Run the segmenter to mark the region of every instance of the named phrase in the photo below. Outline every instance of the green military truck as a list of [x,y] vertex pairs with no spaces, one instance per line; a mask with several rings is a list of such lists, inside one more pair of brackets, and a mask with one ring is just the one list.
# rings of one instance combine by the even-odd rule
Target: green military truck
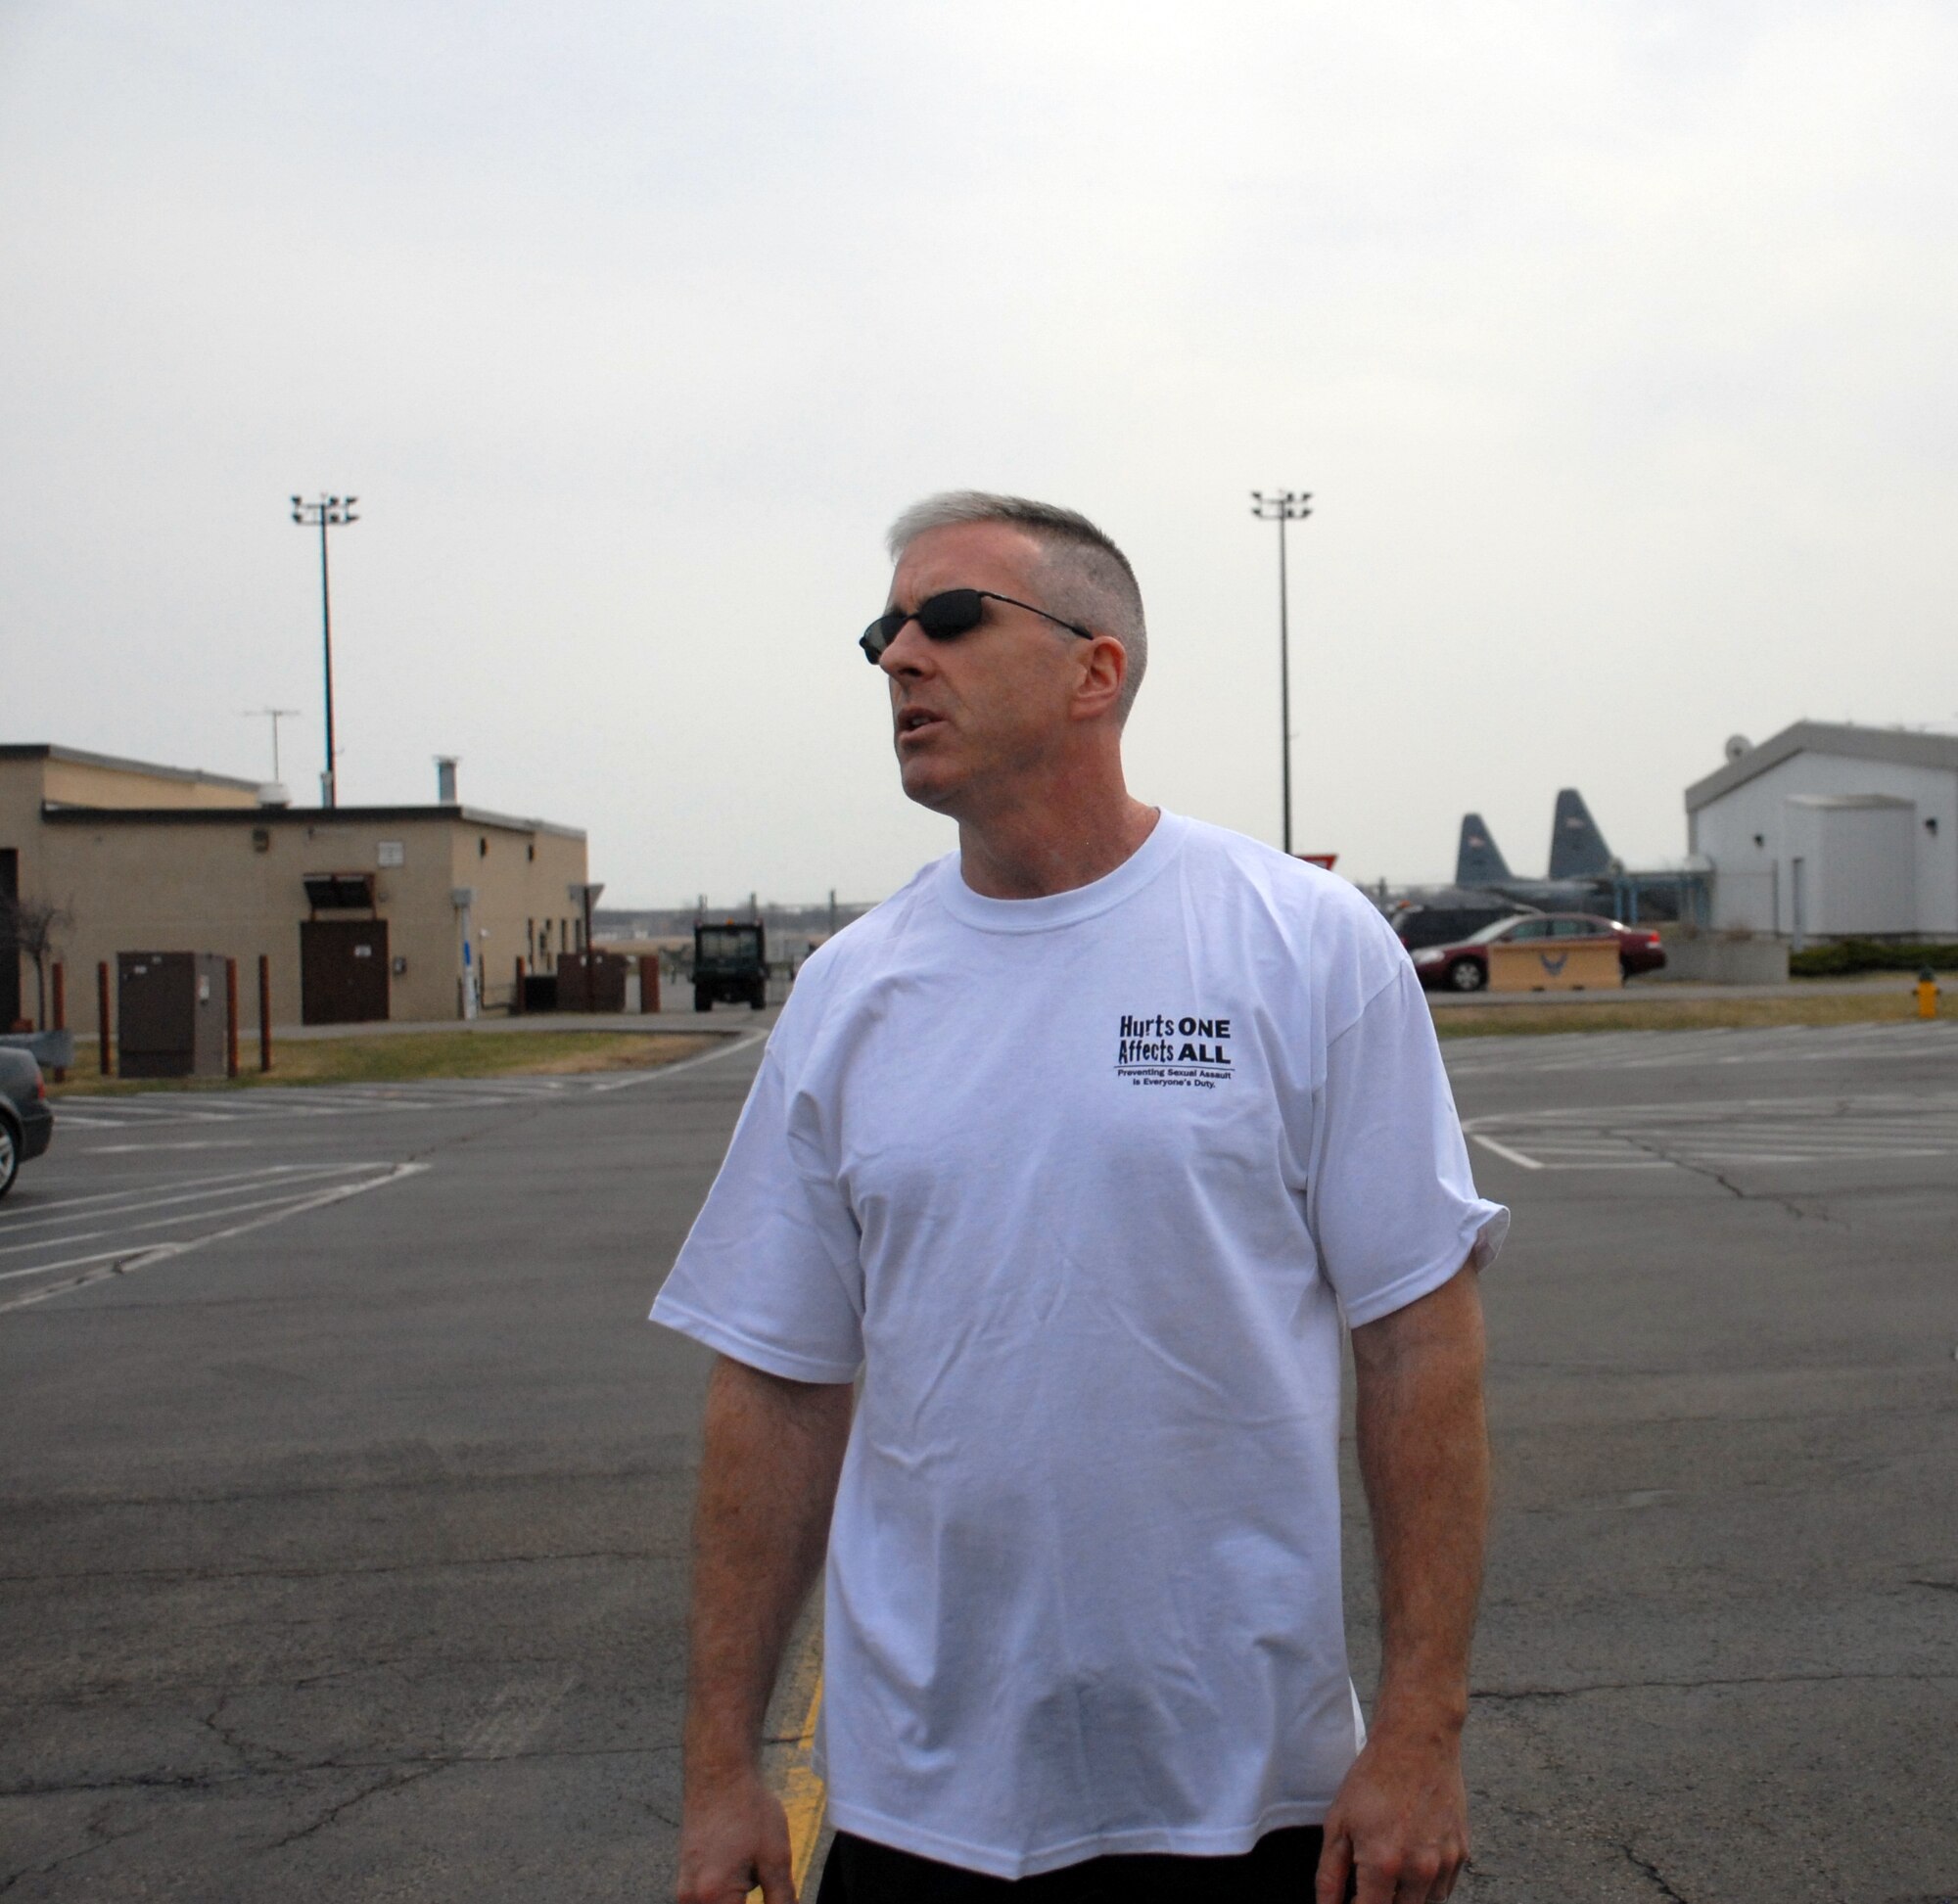
[[759,923],[729,922],[696,924],[694,931],[693,983],[695,1012],[709,1012],[716,1001],[745,1002],[758,1011],[767,1003],[767,970],[764,927]]

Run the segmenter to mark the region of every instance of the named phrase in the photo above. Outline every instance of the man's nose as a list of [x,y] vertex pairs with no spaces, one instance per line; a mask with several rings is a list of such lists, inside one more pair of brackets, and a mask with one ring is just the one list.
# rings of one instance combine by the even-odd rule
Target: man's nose
[[913,674],[924,672],[932,657],[934,645],[923,632],[915,619],[907,619],[879,658],[878,666],[891,675]]

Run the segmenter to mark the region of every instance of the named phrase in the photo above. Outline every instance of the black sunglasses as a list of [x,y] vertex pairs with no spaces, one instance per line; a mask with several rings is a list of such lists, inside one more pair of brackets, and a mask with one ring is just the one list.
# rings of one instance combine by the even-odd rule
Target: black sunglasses
[[875,666],[908,622],[915,620],[924,635],[934,640],[949,640],[979,626],[983,616],[983,601],[991,599],[1029,611],[1084,638],[1095,638],[1091,628],[1066,621],[1033,605],[989,590],[960,588],[934,594],[909,611],[892,609],[869,624],[859,642],[870,664]]

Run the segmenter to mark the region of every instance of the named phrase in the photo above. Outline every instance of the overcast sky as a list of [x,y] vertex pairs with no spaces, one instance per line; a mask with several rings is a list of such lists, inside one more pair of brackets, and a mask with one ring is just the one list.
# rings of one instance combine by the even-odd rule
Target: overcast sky
[[1797,717],[1945,725],[1958,720],[1958,352],[1953,351],[1956,15],[1948,5],[1731,0],[1341,4],[918,4],[255,5],[4,0],[0,21],[0,735],[267,777],[268,724],[240,711],[285,705],[284,777],[314,800],[321,754],[317,544],[288,520],[291,492],[355,491],[362,518],[332,548],[342,800],[432,800],[435,753],[458,753],[465,800],[584,826],[610,902],[882,896],[953,836],[899,794],[881,686],[853,642],[884,598],[883,527],[921,492],[976,485],[1082,507],[1132,554],[1151,612],[1150,674],[1130,728],[1130,783],[1141,797],[1277,840],[1279,754],[1276,531],[1251,521],[1247,490],[1290,485],[1317,498],[1291,542],[1296,841],[1365,880],[1446,874],[1462,810],[1480,809],[1517,871],[1542,870],[1556,788],[1581,786],[1615,852],[1647,864],[1684,853],[1681,794],[1738,730],[1759,739]]

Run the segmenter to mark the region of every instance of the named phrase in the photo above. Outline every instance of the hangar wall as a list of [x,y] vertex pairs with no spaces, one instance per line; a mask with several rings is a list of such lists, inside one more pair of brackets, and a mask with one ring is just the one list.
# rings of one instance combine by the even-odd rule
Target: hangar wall
[[[1958,740],[1804,724],[1817,738],[1745,777],[1731,768],[1688,790],[1689,847],[1713,868],[1713,926],[1794,935],[1797,929],[1828,936],[1876,935],[1958,936]],[[1919,759],[1873,758],[1875,749],[1890,739],[1933,744],[1894,750]],[[1826,751],[1832,732],[1870,752]],[[1796,919],[1797,877],[1805,918]]]

